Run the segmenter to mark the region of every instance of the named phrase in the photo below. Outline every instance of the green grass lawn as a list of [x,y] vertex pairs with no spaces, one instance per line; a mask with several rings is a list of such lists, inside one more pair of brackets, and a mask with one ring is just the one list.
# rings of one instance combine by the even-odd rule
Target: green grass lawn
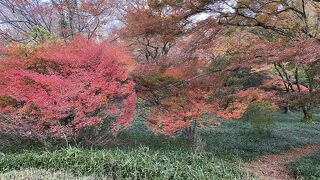
[[34,168],[69,172],[78,177],[91,176],[110,178],[125,178],[129,177],[143,179],[213,179],[242,179],[245,177],[252,177],[241,169],[241,163],[253,160],[258,156],[269,153],[277,153],[284,150],[309,144],[320,144],[320,115],[315,116],[316,121],[312,124],[306,124],[301,122],[302,114],[293,112],[289,114],[275,113],[276,122],[277,126],[268,134],[258,134],[253,131],[249,123],[237,121],[224,122],[220,127],[208,130],[205,129],[199,130],[201,141],[195,142],[182,137],[170,138],[155,135],[151,133],[144,127],[142,119],[137,118],[132,127],[119,134],[119,138],[122,144],[115,147],[89,149],[72,147],[54,150],[50,149],[46,149],[37,145],[31,145],[24,142],[18,142],[14,144],[0,147],[0,172],[3,173],[9,173],[14,170]]

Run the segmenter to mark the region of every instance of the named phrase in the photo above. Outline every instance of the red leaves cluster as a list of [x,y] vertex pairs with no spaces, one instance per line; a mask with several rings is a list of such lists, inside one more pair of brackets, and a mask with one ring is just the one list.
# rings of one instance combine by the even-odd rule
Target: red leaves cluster
[[220,124],[213,115],[216,111],[218,107],[217,105],[209,102],[210,94],[213,88],[210,88],[212,81],[206,76],[202,75],[203,63],[195,63],[195,61],[189,62],[182,62],[160,70],[150,65],[148,69],[144,66],[134,75],[137,83],[140,86],[138,94],[144,100],[152,102],[154,104],[148,107],[148,116],[145,124],[153,133],[171,136],[180,132],[191,128],[193,132],[187,136],[192,136],[195,127],[215,127]]
[[190,127],[192,126],[197,127],[204,127],[202,126],[213,127],[219,125],[219,122],[212,118],[211,119],[207,119],[202,116],[212,113],[217,108],[212,105],[206,102],[201,91],[196,92],[189,90],[178,90],[176,96],[169,97],[168,99],[162,101],[160,107],[156,107],[151,110],[150,114],[149,119],[146,123],[150,130],[158,134],[168,135],[172,135],[175,133]]
[[106,0],[98,0],[94,1],[90,0],[80,0],[81,4],[81,9],[90,14],[95,15],[97,16],[101,14],[104,9],[106,5],[106,4],[111,3]]
[[178,21],[174,16],[160,16],[151,11],[147,9],[140,9],[136,10],[136,9],[132,11],[130,9],[129,13],[124,17],[125,24],[126,24],[125,28],[122,29],[122,34],[127,37],[140,37],[138,36],[147,37],[153,37],[159,35],[160,35],[162,40],[167,41],[169,41],[173,39],[175,35],[182,31],[181,30],[179,26]]
[[269,42],[259,42],[252,46],[251,56],[247,57],[252,62],[259,62],[263,61],[267,64],[276,63],[290,63],[294,64],[298,66],[305,65],[309,65],[316,62],[320,59],[320,44],[317,40],[310,38],[298,38],[293,40],[289,41],[285,39],[281,39],[277,41]]
[[115,133],[123,128],[128,127],[131,123],[135,107],[136,96],[134,90],[134,83],[128,78],[128,74],[124,63],[132,60],[119,49],[102,44],[98,44],[80,37],[68,43],[58,43],[43,45],[30,55],[22,56],[14,49],[8,52],[13,52],[2,63],[0,70],[0,97],[14,99],[14,103],[3,103],[0,107],[0,115],[8,117],[7,121],[1,121],[0,124],[1,129],[6,129],[8,132],[20,129],[19,133],[25,136],[31,136],[35,134],[46,138],[50,137],[57,138],[64,136],[74,136],[83,129],[90,127],[99,129],[109,116],[116,116],[117,120],[109,124],[111,130]]

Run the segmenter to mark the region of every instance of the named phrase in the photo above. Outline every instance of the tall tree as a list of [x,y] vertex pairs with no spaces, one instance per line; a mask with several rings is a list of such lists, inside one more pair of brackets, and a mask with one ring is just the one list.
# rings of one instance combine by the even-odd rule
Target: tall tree
[[89,38],[91,38],[99,34],[104,36],[106,24],[113,20],[113,10],[114,2],[107,0],[52,0],[48,1],[36,0],[5,0],[0,2],[0,35],[10,42],[14,41],[21,42],[25,42],[28,38],[31,31],[34,26],[38,26],[50,32],[60,38],[65,38],[73,37],[77,34],[81,34]]
[[[306,78],[306,84],[303,84],[301,74],[308,71],[312,66],[309,62],[320,59],[318,54],[319,42],[319,25],[320,15],[319,11],[320,3],[314,0],[258,0],[241,0],[237,1],[231,0],[202,0],[188,1],[190,0],[176,1],[172,0],[166,1],[151,0],[146,2],[143,12],[149,12],[151,19],[161,18],[163,21],[168,22],[172,19],[180,25],[178,34],[171,30],[171,36],[185,39],[189,36],[192,40],[188,47],[188,51],[182,51],[192,53],[201,50],[206,53],[207,47],[212,47],[216,39],[224,29],[237,28],[247,28],[244,30],[254,33],[257,40],[265,39],[258,42],[268,47],[269,42],[276,41],[281,42],[282,51],[278,51],[276,56],[283,59],[276,61],[269,60],[276,54],[265,51],[264,57],[270,58],[262,60],[259,55],[255,57],[246,57],[246,61],[251,63],[241,62],[249,68],[254,64],[266,65],[267,64],[274,64],[275,70],[277,68],[279,77],[284,78],[285,87],[289,88],[288,94],[294,94],[298,93],[300,97],[305,96],[301,91],[292,91],[293,84],[298,87],[305,85],[309,88],[309,97],[318,85],[309,86],[314,83],[313,78]],[[305,115],[304,119],[309,122],[312,121],[312,110],[313,106],[307,101],[301,101],[300,105]],[[303,53],[297,54],[293,49],[299,47],[306,50],[311,44],[315,52],[310,52],[309,56],[305,56]],[[153,36],[165,37],[169,35],[154,31]],[[158,23],[149,23],[148,29],[156,28]],[[296,41],[301,42],[309,42],[303,47],[297,45]],[[292,65],[295,67],[293,72],[288,71]],[[249,41],[243,48],[247,48],[250,43]],[[241,49],[249,53],[248,49]],[[129,12],[129,16],[135,13]],[[135,26],[139,27],[139,21]],[[145,34],[141,32],[140,36]]]

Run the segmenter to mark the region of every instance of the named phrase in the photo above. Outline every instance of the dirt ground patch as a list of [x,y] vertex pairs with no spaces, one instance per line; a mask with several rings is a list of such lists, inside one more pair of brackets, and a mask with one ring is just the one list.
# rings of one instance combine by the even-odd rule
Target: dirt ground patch
[[283,152],[279,154],[271,154],[262,156],[256,160],[246,165],[245,166],[245,167],[248,172],[256,174],[258,179],[267,180],[288,180],[295,179],[292,175],[290,171],[286,166],[288,164],[292,161],[296,160],[302,157],[310,155],[319,151],[320,151],[320,145],[307,145],[307,146],[296,148]]

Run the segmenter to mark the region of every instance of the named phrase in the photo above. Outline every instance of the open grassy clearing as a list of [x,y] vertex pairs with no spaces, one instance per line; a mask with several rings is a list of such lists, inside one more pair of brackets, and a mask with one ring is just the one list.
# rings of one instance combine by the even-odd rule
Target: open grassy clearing
[[[253,176],[245,171],[242,166],[244,162],[249,162],[264,154],[278,153],[285,150],[295,147],[300,147],[309,144],[320,144],[320,116],[316,115],[314,124],[306,124],[300,121],[303,116],[299,113],[293,112],[289,114],[275,113],[274,115],[277,120],[277,126],[267,134],[258,134],[253,131],[249,123],[232,121],[228,123],[224,122],[220,127],[210,130],[199,130],[200,137],[196,142],[179,137],[172,139],[154,135],[145,128],[141,119],[137,119],[132,127],[121,133],[119,137],[121,144],[116,147],[104,147],[92,149],[76,147],[72,147],[54,150],[21,142],[1,147],[0,164],[1,177],[6,177],[14,170],[34,168],[41,169],[47,169],[72,172],[72,176],[81,177],[120,178],[163,179],[173,178],[178,179],[234,179],[253,178]],[[301,172],[300,175],[305,176]]]

